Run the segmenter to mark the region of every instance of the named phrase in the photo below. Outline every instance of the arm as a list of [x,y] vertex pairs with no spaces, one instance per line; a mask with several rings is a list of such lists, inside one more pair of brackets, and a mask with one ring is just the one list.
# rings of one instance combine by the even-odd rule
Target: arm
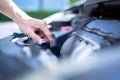
[[[20,30],[24,33],[28,35],[37,42],[37,43],[42,44],[42,42],[41,37],[45,37],[46,38],[51,42],[52,38],[51,40],[51,34],[48,28],[47,27],[47,23],[46,25],[45,21],[36,19],[29,16],[19,8],[18,7],[12,0],[0,0],[0,9],[1,13],[2,13],[13,20],[15,22],[18,24]],[[36,34],[36,30],[38,33],[39,34]]]

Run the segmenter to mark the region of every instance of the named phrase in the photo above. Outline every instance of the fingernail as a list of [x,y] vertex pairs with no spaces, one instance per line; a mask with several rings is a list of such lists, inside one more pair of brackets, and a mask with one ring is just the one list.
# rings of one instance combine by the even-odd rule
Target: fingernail
[[42,45],[42,39],[40,39],[38,43],[41,45]]

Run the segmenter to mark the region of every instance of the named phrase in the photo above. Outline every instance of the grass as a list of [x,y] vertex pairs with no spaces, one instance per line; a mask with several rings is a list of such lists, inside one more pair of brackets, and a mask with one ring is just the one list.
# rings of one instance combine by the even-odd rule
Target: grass
[[[42,19],[57,12],[59,11],[46,11],[42,10],[44,11],[31,12],[25,12],[30,16],[31,16],[35,18]],[[11,21],[11,19],[7,17],[0,13],[0,22],[9,21]]]
[[39,11],[37,12],[27,12],[27,14],[35,18],[42,19],[57,12],[59,11]]

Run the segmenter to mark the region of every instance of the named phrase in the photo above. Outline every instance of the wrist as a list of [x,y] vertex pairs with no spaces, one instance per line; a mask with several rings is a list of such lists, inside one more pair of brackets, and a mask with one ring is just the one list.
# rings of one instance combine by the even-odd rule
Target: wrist
[[33,18],[29,16],[25,13],[19,13],[18,15],[17,13],[13,19],[13,21],[17,23],[18,24],[25,23],[27,23],[25,22],[29,20]]

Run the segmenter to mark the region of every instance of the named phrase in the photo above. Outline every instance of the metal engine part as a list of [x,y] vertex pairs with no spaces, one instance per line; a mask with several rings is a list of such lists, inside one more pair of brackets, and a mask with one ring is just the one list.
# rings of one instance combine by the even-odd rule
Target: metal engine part
[[[96,50],[104,48],[108,46],[110,46],[120,41],[120,26],[119,28],[120,24],[120,21],[116,20],[92,20],[92,21],[85,25],[82,29],[78,28],[79,30],[76,31],[72,33],[72,35],[64,44],[61,50],[61,55],[64,57],[72,57],[74,59],[79,59],[83,57],[85,58],[89,56],[91,52],[92,52]],[[78,27],[81,27],[79,24]]]

